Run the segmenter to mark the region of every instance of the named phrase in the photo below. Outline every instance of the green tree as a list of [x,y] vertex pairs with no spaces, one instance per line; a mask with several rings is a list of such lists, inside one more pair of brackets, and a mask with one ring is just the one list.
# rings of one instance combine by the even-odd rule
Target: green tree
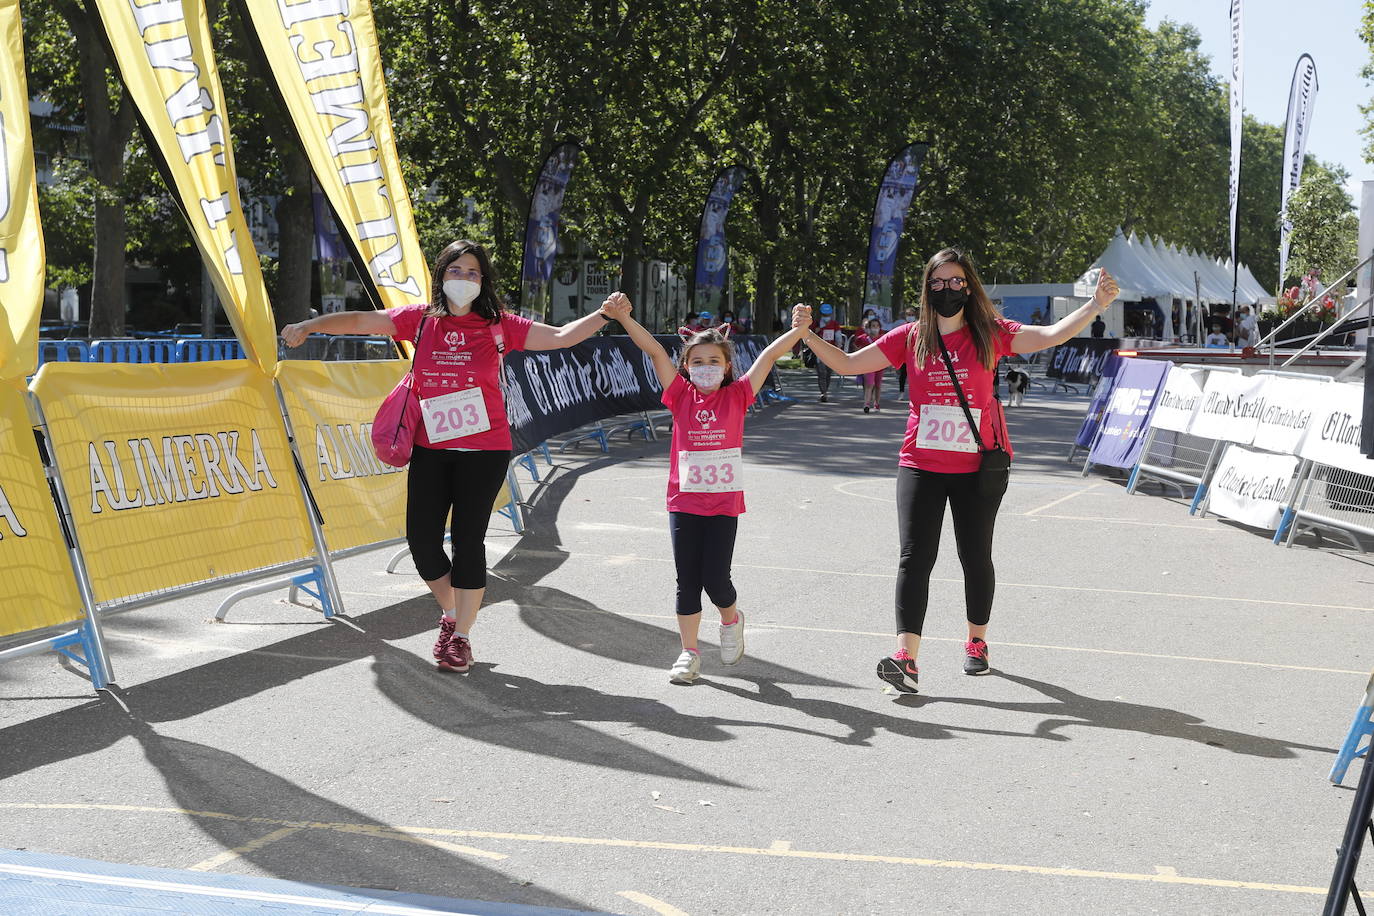
[[1343,170],[1305,166],[1301,184],[1289,198],[1289,214],[1293,224],[1285,285],[1295,283],[1312,268],[1316,268],[1323,279],[1330,281],[1355,266],[1357,260],[1358,220],[1353,203],[1344,187],[1344,182],[1348,177]]

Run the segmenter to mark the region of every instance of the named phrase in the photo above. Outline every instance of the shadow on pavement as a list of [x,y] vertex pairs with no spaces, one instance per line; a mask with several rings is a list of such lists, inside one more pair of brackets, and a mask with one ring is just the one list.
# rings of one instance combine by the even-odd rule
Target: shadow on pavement
[[965,705],[1050,716],[1039,723],[1031,736],[1054,741],[1073,740],[1059,731],[1073,725],[1127,731],[1191,741],[1241,754],[1270,758],[1293,758],[1297,750],[1335,754],[1338,749],[1291,742],[1207,726],[1196,716],[1167,708],[1114,700],[1101,700],[1074,693],[1063,687],[993,669],[991,675],[1034,690],[1049,698],[1052,702],[1010,702],[948,697],[906,696],[896,701],[902,706],[917,708],[936,703]]

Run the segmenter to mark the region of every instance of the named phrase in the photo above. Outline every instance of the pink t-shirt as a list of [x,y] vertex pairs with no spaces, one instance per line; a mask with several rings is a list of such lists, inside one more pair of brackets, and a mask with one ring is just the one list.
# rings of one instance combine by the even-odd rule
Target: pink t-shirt
[[706,395],[680,375],[675,377],[663,393],[662,402],[671,411],[673,418],[667,496],[667,511],[706,515],[738,516],[745,512],[743,489],[723,492],[681,492],[679,480],[679,453],[683,451],[699,452],[742,447],[743,425],[747,411],[755,396],[748,378],[740,378]]
[[[460,317],[450,316],[425,320],[421,343],[416,349],[414,369],[420,400],[476,387],[481,389],[491,428],[486,431],[443,441],[437,445],[432,444],[423,425],[416,433],[416,443],[425,447],[476,450],[507,450],[513,448],[509,424],[499,383],[499,361],[492,323],[472,312]],[[387,313],[397,328],[395,339],[414,342],[427,304],[418,304],[388,309]],[[506,352],[524,350],[532,320],[502,311],[500,321]]]
[[[899,460],[900,466],[945,473],[964,473],[977,471],[981,460],[977,452],[965,452],[917,446],[921,409],[925,405],[949,405],[962,417],[960,402],[942,355],[937,350],[922,368],[915,365],[915,343],[920,330],[919,322],[898,326],[883,335],[876,343],[894,367],[907,365],[910,412]],[[988,449],[998,444],[1010,454],[1012,450],[1000,411],[993,398],[993,371],[982,367],[968,326],[942,337],[970,409],[981,410],[979,435]],[[1021,329],[1021,323],[999,317],[994,338],[995,353],[998,358],[1012,353],[1012,337]],[[994,440],[994,418],[997,424]]]

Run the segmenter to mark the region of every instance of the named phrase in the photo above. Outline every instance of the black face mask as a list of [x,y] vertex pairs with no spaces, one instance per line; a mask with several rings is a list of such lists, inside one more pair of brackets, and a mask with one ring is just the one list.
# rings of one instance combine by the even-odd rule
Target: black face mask
[[932,307],[940,317],[951,318],[958,314],[964,307],[968,299],[968,291],[964,289],[957,290],[947,288],[939,290],[928,291],[928,299]]

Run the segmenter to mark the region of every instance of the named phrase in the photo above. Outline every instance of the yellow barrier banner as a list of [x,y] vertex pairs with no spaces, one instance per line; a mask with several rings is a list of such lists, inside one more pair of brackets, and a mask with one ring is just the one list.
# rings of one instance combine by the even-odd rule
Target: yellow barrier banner
[[45,252],[39,219],[20,13],[17,0],[0,0],[0,306],[0,379],[25,378],[33,372],[37,362],[38,327],[45,283]]
[[340,223],[340,228],[373,282],[384,309],[429,299],[428,269],[419,240],[396,149],[371,5],[367,0],[278,0],[243,4],[317,178]]
[[324,520],[325,539],[331,550],[342,550],[404,536],[407,471],[380,463],[372,450],[370,431],[377,407],[410,367],[409,362],[400,359],[352,362],[285,360],[278,364],[277,373],[307,479]]
[[273,383],[245,359],[214,363],[160,364],[45,363],[31,386],[42,408],[98,604],[312,557],[313,539]]
[[218,295],[247,355],[270,375],[276,363],[277,343],[274,321],[258,261],[240,201],[223,90],[216,67],[203,0],[94,0],[105,26],[124,83],[154,141],[153,150],[180,202]]
[[4,586],[0,590],[0,637],[76,621],[84,616],[66,544],[35,441],[24,391],[17,381],[0,383],[0,569],[4,569]]

